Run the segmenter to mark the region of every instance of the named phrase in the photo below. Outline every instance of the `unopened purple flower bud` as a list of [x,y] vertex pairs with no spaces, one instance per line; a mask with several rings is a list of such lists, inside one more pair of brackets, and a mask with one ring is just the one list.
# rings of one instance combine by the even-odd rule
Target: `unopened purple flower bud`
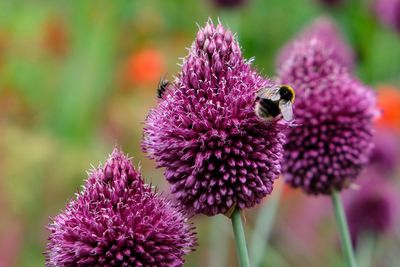
[[221,50],[223,42],[223,33],[219,35],[218,35],[215,40],[217,50]]
[[233,36],[230,30],[227,30],[224,35],[224,38],[227,44],[230,44],[233,40]]
[[207,52],[211,55],[213,54],[216,49],[216,45],[214,39],[211,39],[207,48]]
[[204,35],[203,31],[199,31],[197,34],[196,42],[198,46],[198,47],[202,47],[204,43],[205,39],[205,35]]

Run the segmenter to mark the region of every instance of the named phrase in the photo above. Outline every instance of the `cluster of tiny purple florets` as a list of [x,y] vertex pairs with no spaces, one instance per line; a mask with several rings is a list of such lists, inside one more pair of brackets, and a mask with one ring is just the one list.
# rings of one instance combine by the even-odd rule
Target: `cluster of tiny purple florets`
[[183,256],[193,249],[195,242],[194,234],[191,226],[180,209],[151,190],[150,186],[143,183],[140,173],[135,170],[130,160],[117,149],[115,149],[105,165],[94,170],[90,174],[83,191],[77,195],[75,200],[71,201],[63,212],[54,218],[49,226],[50,234],[46,259],[46,266],[182,266],[184,261]]
[[[354,64],[355,55],[349,46],[341,36],[340,32],[335,23],[329,17],[321,17],[308,27],[297,37],[291,42],[290,42],[283,47],[278,57],[277,64],[280,69],[283,64],[287,64],[288,59],[293,54],[293,50],[299,49],[295,46],[304,46],[304,44],[313,39],[318,40],[319,46],[318,51],[313,51],[317,53],[329,53],[329,59],[339,63],[341,67],[345,67],[349,70],[351,70]],[[309,58],[312,60],[313,56]]]
[[397,135],[391,131],[380,128],[378,128],[374,136],[374,148],[371,154],[370,158],[369,167],[372,168],[387,178],[391,177],[396,171],[400,157],[400,141]]
[[375,96],[371,89],[363,85],[349,73],[348,66],[343,64],[343,55],[334,45],[339,42],[331,42],[331,47],[326,41],[322,31],[308,39],[301,38],[293,44],[290,54],[286,55],[284,61],[280,63],[279,74],[280,82],[292,85],[296,90],[296,101],[294,105],[294,111],[297,127],[292,128],[288,133],[283,166],[286,181],[294,187],[301,187],[309,194],[329,194],[334,190],[340,190],[349,186],[359,173],[361,169],[368,161],[370,152],[372,148],[373,120],[378,113],[375,104]]
[[364,176],[360,182],[360,187],[359,191],[353,193],[346,201],[346,214],[348,221],[351,236],[354,246],[366,235],[380,235],[392,229],[396,220],[398,219],[399,211],[397,204],[399,200],[399,195],[390,180],[378,173],[377,173],[370,170],[363,172]]
[[251,207],[272,191],[273,183],[280,173],[280,163],[283,152],[284,136],[281,132],[283,125],[277,122],[267,123],[260,121],[254,111],[256,91],[262,87],[271,86],[271,82],[263,78],[252,69],[250,62],[243,60],[239,46],[231,32],[223,28],[222,24],[214,25],[210,20],[204,28],[200,29],[188,55],[183,62],[182,70],[155,109],[151,110],[146,122],[145,135],[143,145],[145,151],[156,160],[158,167],[165,167],[165,177],[172,185],[172,191],[176,198],[188,209],[194,212],[209,215],[226,212],[236,205],[240,208]]
[[400,0],[375,0],[374,3],[375,14],[380,21],[387,26],[390,27],[400,33]]

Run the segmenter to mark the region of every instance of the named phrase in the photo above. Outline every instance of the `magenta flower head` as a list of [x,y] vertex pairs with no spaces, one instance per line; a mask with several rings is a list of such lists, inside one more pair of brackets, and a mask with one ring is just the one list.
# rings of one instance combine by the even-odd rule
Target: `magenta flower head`
[[374,10],[377,17],[381,23],[395,30],[400,33],[400,0],[375,0],[374,5]]
[[349,186],[359,173],[362,168],[368,161],[372,147],[373,121],[378,113],[375,104],[375,96],[372,91],[347,73],[347,68],[342,65],[342,61],[335,56],[334,49],[326,49],[325,41],[318,38],[298,41],[279,70],[279,77],[281,82],[289,84],[296,88],[297,97],[294,106],[294,116],[298,125],[288,132],[283,165],[286,181],[294,187],[300,187],[309,194],[330,194],[334,190],[340,190]]
[[317,1],[324,5],[330,7],[335,7],[340,5],[343,4],[343,0],[319,0]]
[[353,66],[355,57],[353,52],[341,35],[341,33],[333,20],[327,17],[321,17],[316,20],[310,25],[303,30],[297,37],[286,45],[282,50],[278,57],[277,63],[278,67],[282,67],[282,64],[284,64],[292,54],[292,50],[296,49],[296,45],[303,45],[300,43],[313,39],[317,39],[321,46],[321,49],[326,50],[326,53],[329,53],[330,57],[338,61],[342,66],[347,67],[350,71]]
[[244,5],[245,5],[248,0],[211,0],[216,7],[229,9],[238,8]]
[[273,183],[280,173],[280,163],[283,152],[284,135],[281,131],[285,124],[279,120],[267,124],[258,118],[254,110],[257,89],[273,84],[268,80],[263,78],[252,69],[251,62],[243,59],[239,46],[233,35],[220,24],[215,25],[209,20],[204,28],[200,29],[187,57],[183,61],[182,70],[174,82],[168,89],[156,108],[151,110],[146,122],[143,146],[145,151],[156,160],[158,167],[165,167],[165,177],[172,185],[172,192],[181,203],[190,211],[210,215],[227,212],[236,205],[241,209],[251,207],[272,191]]
[[192,250],[196,242],[192,228],[181,210],[169,201],[152,191],[150,186],[144,183],[139,172],[134,169],[130,160],[116,148],[107,161],[105,165],[91,171],[83,191],[77,195],[75,199],[70,202],[62,213],[55,217],[49,226],[50,234],[46,255],[46,266],[182,266],[184,261],[183,256]]
[[376,132],[374,138],[374,148],[371,154],[369,166],[377,171],[383,175],[389,177],[395,174],[400,157],[400,141],[398,135],[391,131],[385,129],[379,128]]
[[346,213],[348,220],[351,235],[353,243],[356,245],[358,240],[365,234],[372,235],[379,235],[391,230],[398,216],[398,211],[397,204],[400,200],[393,184],[388,180],[383,179],[381,176],[369,173],[367,177],[363,177],[364,181],[360,186],[360,190],[353,193],[346,203]]

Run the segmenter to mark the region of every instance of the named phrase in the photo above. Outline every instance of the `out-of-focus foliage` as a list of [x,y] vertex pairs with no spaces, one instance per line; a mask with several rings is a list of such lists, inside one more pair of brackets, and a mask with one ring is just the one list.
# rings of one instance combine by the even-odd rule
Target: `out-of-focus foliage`
[[[149,109],[156,104],[156,87],[160,76],[171,80],[179,68],[180,58],[185,56],[197,30],[196,22],[202,26],[208,18],[219,19],[237,34],[246,58],[255,57],[255,66],[266,76],[275,76],[275,58],[278,50],[300,30],[319,16],[332,15],[357,55],[356,74],[369,85],[388,84],[397,91],[400,86],[400,34],[378,22],[372,10],[372,1],[344,1],[333,7],[326,7],[315,0],[247,0],[241,7],[227,10],[213,6],[212,0],[146,0],[93,1],[79,0],[65,1],[18,0],[0,2],[0,266],[44,266],[43,252],[48,234],[45,228],[49,217],[57,214],[83,183],[87,169],[105,157],[117,143],[140,163],[144,176],[162,190],[169,190],[162,174],[141,152],[142,124]],[[271,234],[268,250],[263,261],[264,266],[342,266],[335,226],[332,222],[329,200],[322,198],[307,198],[300,193],[284,189]],[[229,219],[221,217],[211,218],[200,216],[194,218],[199,234],[199,248],[188,257],[186,266],[235,266],[236,262]],[[395,229],[392,233],[382,237],[377,242],[373,260],[386,266],[397,266],[396,253],[400,248],[400,229]],[[249,241],[255,223],[258,207],[246,212],[246,223]],[[398,167],[392,183],[399,184]],[[391,110],[400,108],[388,104]]]

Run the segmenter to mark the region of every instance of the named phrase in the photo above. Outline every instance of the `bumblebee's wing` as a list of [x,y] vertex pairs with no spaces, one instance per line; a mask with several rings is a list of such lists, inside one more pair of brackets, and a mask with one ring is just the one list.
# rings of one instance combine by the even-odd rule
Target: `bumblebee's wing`
[[293,113],[292,102],[290,101],[284,101],[282,99],[279,103],[279,107],[282,115],[284,119],[284,120],[288,121],[292,121],[293,119]]
[[277,101],[280,99],[279,88],[280,87],[266,87],[258,90],[256,94],[258,98],[269,99],[273,101]]

